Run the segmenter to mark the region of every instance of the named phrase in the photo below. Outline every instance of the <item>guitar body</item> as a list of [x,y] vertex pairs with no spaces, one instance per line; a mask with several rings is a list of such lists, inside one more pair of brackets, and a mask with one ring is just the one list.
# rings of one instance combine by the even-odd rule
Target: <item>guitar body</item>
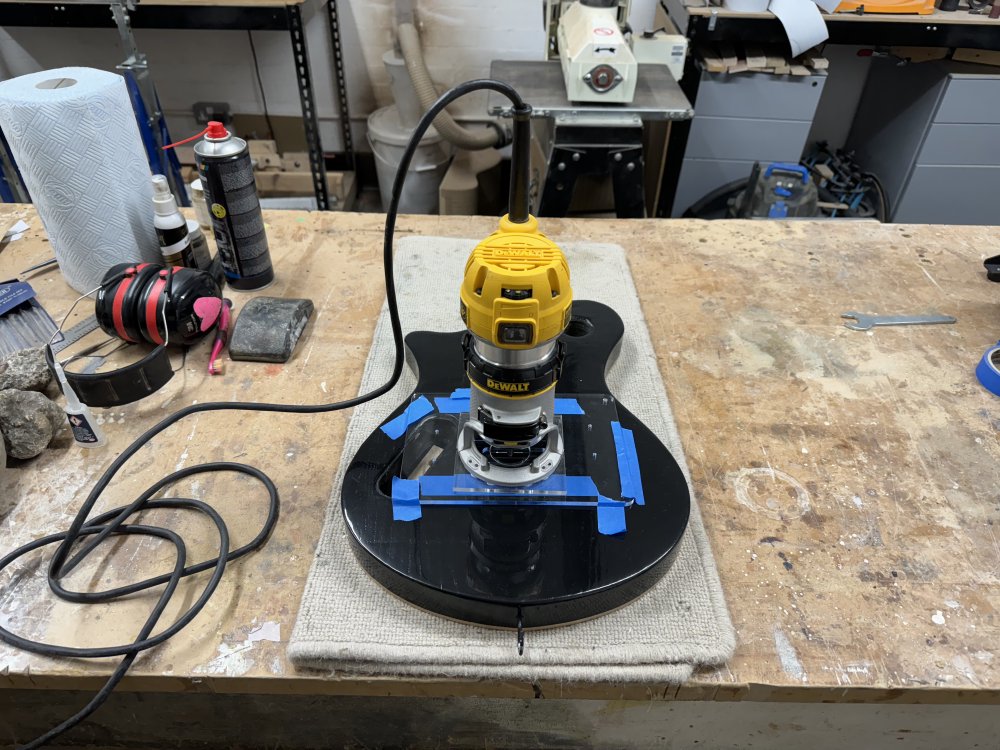
[[591,618],[626,604],[652,587],[670,568],[689,518],[690,498],[687,482],[672,455],[650,430],[609,392],[605,377],[624,334],[622,321],[613,310],[596,302],[576,301],[571,322],[562,338],[567,350],[557,389],[556,413],[563,430],[565,453],[558,475],[537,484],[513,490],[486,485],[464,474],[455,455],[459,432],[468,415],[461,412],[469,385],[463,365],[462,333],[415,332],[406,337],[408,361],[419,379],[412,396],[364,441],[346,472],[341,501],[350,543],[361,566],[385,588],[418,607],[458,620],[498,627],[525,628],[553,626]]

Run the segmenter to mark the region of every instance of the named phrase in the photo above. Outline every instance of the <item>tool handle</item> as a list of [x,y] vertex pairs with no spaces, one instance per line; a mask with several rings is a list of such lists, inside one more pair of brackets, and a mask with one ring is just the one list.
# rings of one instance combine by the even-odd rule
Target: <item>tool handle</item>
[[765,179],[769,178],[774,171],[782,171],[796,174],[800,176],[804,185],[809,182],[809,173],[806,167],[798,164],[784,163],[770,163],[765,170],[764,175]]

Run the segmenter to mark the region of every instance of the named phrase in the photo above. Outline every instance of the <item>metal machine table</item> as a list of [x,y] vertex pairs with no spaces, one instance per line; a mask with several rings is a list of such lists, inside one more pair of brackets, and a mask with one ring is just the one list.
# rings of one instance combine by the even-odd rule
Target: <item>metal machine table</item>
[[[582,103],[575,103],[568,100],[560,63],[556,61],[494,61],[491,65],[491,77],[510,83],[532,107],[534,116],[552,121],[535,130],[546,154],[547,168],[537,213],[548,216],[565,216],[569,208],[576,180],[583,175],[611,174],[617,215],[621,218],[641,218],[645,211],[645,197],[642,177],[644,160],[642,139],[643,121],[686,120],[693,116],[693,108],[666,67],[657,65],[641,65],[633,102],[629,105]],[[488,103],[489,114],[510,117],[511,103],[492,91]]]

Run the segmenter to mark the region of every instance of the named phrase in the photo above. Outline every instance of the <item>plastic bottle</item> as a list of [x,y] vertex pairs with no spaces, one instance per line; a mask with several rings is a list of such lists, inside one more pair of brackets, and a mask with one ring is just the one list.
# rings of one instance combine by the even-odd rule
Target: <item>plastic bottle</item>
[[170,190],[166,177],[158,174],[152,176],[154,212],[155,210],[154,224],[164,263],[168,266],[176,266],[195,267],[190,245],[189,232],[186,220],[179,212],[176,201]]
[[55,372],[66,401],[65,412],[72,431],[75,442],[83,448],[94,448],[106,445],[107,439],[103,431],[97,424],[89,408],[80,402],[77,396],[68,382],[61,364],[55,360]]

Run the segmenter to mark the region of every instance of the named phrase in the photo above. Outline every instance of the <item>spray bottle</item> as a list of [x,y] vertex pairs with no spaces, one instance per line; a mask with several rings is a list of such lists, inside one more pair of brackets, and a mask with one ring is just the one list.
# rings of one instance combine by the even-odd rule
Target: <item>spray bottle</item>
[[107,440],[103,431],[98,425],[88,407],[80,402],[77,396],[68,382],[62,366],[58,361],[54,359],[54,369],[62,391],[66,400],[65,412],[72,431],[75,442],[83,448],[95,448],[105,445]]
[[164,262],[168,266],[196,267],[192,255],[187,224],[185,219],[178,210],[177,204],[171,192],[167,179],[164,175],[157,174],[152,176],[153,192],[153,201],[155,214],[154,225]]

